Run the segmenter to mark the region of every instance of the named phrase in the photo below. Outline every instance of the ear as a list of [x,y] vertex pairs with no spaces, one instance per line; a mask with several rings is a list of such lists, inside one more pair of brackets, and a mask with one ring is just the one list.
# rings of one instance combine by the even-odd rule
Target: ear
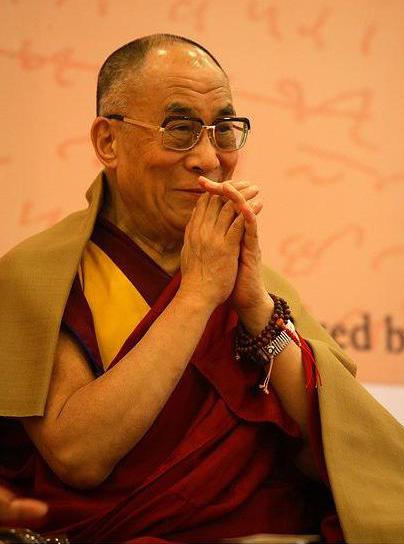
[[97,156],[101,163],[106,167],[111,169],[115,169],[117,165],[117,157],[116,150],[117,146],[116,135],[113,125],[110,121],[104,117],[97,117],[94,121],[91,128],[91,137],[94,149]]

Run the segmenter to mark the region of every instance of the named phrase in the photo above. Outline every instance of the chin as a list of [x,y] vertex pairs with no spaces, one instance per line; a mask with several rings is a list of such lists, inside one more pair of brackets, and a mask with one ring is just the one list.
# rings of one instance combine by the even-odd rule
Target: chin
[[179,213],[176,215],[174,225],[176,230],[183,236],[187,225],[191,217],[193,207],[188,210],[183,210]]

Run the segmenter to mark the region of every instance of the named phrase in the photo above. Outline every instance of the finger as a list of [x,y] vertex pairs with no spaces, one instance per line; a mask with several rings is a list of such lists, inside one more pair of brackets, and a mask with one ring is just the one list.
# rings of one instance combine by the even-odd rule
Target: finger
[[[245,199],[253,198],[249,196],[251,193],[254,197],[260,191],[258,186],[247,181],[242,181],[226,180],[226,183],[231,184],[237,191],[242,192],[243,195],[249,195]],[[223,195],[223,190],[222,186],[224,182],[217,182],[210,179],[204,176],[200,176],[198,180],[202,187],[211,193],[221,196]]]
[[208,204],[206,210],[204,217],[204,225],[208,222],[215,224],[223,206],[223,202],[220,196],[214,195],[210,195],[210,199]]
[[247,218],[245,218],[245,237],[252,238],[257,238],[258,236],[258,225],[256,216],[254,213],[250,213],[252,214]]
[[17,521],[26,522],[27,520],[31,520],[38,519],[45,516],[48,510],[47,504],[41,501],[36,500],[32,499],[15,499],[10,503],[9,510],[9,521]]
[[248,187],[252,186],[251,183],[245,180],[237,180],[239,181],[231,180],[226,180],[228,181],[238,190],[240,191]]
[[256,217],[254,212],[247,204],[247,207],[244,207],[241,211],[240,213],[242,214],[245,220],[246,224],[256,222]]
[[245,225],[243,241],[243,248],[244,248],[256,255],[260,258],[260,253],[258,233],[258,227],[257,223],[256,216],[253,216],[250,221],[245,221]]
[[[223,182],[214,181],[204,176],[199,176],[198,180],[201,186],[205,189],[216,194],[221,194],[221,186]],[[232,184],[237,190],[241,190],[246,188],[251,185],[248,181],[232,180],[225,180]]]
[[6,508],[8,508],[10,502],[15,498],[15,494],[10,490],[5,487],[1,486],[0,487],[0,511],[1,511]]
[[241,241],[244,234],[245,224],[245,220],[244,215],[240,213],[236,217],[231,224],[226,234],[226,241],[231,244],[236,244],[234,243],[240,244]]
[[202,176],[201,175],[198,179],[199,182],[205,190],[212,194],[214,194],[220,196],[224,196],[224,184],[226,183],[231,185],[235,182],[230,181],[232,180],[221,182],[217,182],[209,179],[209,178]]
[[[212,194],[215,194],[219,196],[225,196],[225,189],[226,185],[233,187],[236,183],[231,180],[220,182],[213,181],[208,178],[204,176],[201,176],[197,179],[204,189]],[[242,184],[242,188],[245,188],[247,186],[244,184]],[[234,189],[237,191],[239,189]]]
[[236,215],[237,215],[234,209],[233,203],[231,201],[227,201],[222,207],[218,216],[215,226],[215,231],[216,231],[225,235],[230,227],[234,220]]
[[195,211],[194,215],[192,219],[193,223],[193,227],[194,225],[198,230],[203,222],[207,207],[209,203],[210,197],[210,193],[206,192],[199,197],[195,207]]
[[[204,176],[200,176],[199,180],[201,184],[206,190],[208,192],[214,195],[220,196],[223,200],[229,199],[233,201],[236,212],[238,213],[246,202],[256,197],[259,192],[259,189],[257,185],[252,185],[247,182],[240,182],[228,181],[220,183],[210,180]],[[234,187],[234,191],[230,189]]]
[[213,192],[218,191],[214,194],[218,194],[220,197],[220,188],[221,182],[217,182],[210,179],[204,176],[198,176],[198,181],[202,187],[206,190],[210,190],[210,192]]
[[236,211],[248,215],[250,210],[247,202],[242,193],[235,188],[230,181],[227,181],[220,183],[215,182],[203,176],[201,176],[198,178],[208,192],[221,196],[226,199],[232,201],[234,205]]
[[245,200],[249,200],[255,197],[259,194],[259,187],[256,185],[247,185],[249,186],[243,188],[239,188],[235,187],[242,195],[245,199]]
[[[258,187],[256,186],[248,186],[248,187],[239,191],[242,196],[247,203],[248,201],[248,205],[252,208],[252,202],[254,198],[258,195],[259,191]],[[237,213],[241,210],[239,204],[232,203]],[[222,197],[223,200],[226,197]]]
[[253,215],[258,215],[261,211],[263,209],[263,205],[262,201],[258,200],[252,200],[248,202],[248,203],[252,212],[255,214]]
[[228,182],[223,182],[222,185],[223,196],[227,199],[232,201],[235,205],[239,207],[240,211],[242,211],[244,207],[248,207],[246,200],[241,192],[236,189]]

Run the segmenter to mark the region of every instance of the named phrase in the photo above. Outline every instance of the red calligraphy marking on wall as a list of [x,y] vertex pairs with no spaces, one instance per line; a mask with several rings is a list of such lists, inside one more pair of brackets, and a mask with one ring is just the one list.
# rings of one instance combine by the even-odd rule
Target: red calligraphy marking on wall
[[376,34],[378,30],[377,26],[373,23],[366,27],[364,34],[360,43],[360,51],[363,56],[367,57],[370,55]]
[[[108,0],[96,0],[97,10],[99,14],[99,15],[104,16],[107,14],[108,10],[109,4]],[[60,7],[67,2],[65,1],[67,0],[55,0],[55,5],[56,7]]]
[[55,82],[62,86],[66,86],[72,83],[71,79],[67,77],[67,73],[82,72],[93,72],[97,70],[97,66],[74,58],[74,51],[71,47],[60,50],[48,55],[41,54],[33,51],[33,46],[31,40],[24,40],[19,49],[15,50],[6,48],[0,48],[0,57],[4,57],[19,62],[22,69],[28,71],[41,69],[47,66],[53,66]]
[[80,146],[84,144],[89,145],[90,141],[88,135],[83,137],[75,137],[69,138],[61,142],[56,148],[56,152],[59,157],[63,159],[67,159],[69,155],[72,148],[75,147]]
[[291,178],[302,177],[307,179],[315,185],[329,185],[337,183],[341,181],[344,176],[341,172],[329,175],[322,174],[318,174],[312,165],[306,164],[302,164],[291,168],[286,171],[286,177]]
[[298,147],[299,150],[303,152],[324,160],[336,163],[342,165],[351,170],[358,172],[362,174],[373,182],[373,187],[377,190],[382,190],[388,185],[394,183],[404,183],[404,171],[400,171],[388,174],[381,173],[378,169],[352,157],[338,152],[318,148],[305,144]]
[[174,0],[171,4],[168,15],[168,19],[175,22],[187,22],[191,20],[195,30],[200,32],[205,31],[206,13],[209,6],[210,0],[201,0],[197,2],[190,0]]
[[279,251],[284,260],[283,270],[285,274],[290,276],[305,275],[310,274],[318,264],[328,250],[337,243],[347,238],[352,238],[355,247],[361,247],[364,237],[363,229],[358,225],[349,225],[339,230],[322,240],[317,241],[312,239],[306,238],[302,234],[297,234],[286,237],[280,244]]
[[312,117],[320,117],[340,119],[350,122],[349,137],[359,146],[374,150],[378,147],[373,143],[365,140],[361,133],[365,124],[371,120],[371,107],[373,96],[369,89],[362,89],[343,92],[338,94],[315,105],[309,105],[302,83],[291,79],[281,79],[277,83],[278,96],[272,96],[262,95],[243,90],[238,90],[238,95],[243,98],[292,111],[297,122],[303,122]]
[[107,0],[98,0],[97,4],[99,13],[102,17],[103,16],[107,15],[108,9],[109,4]]
[[385,248],[376,255],[372,260],[371,265],[373,269],[378,270],[388,261],[394,261],[398,258],[402,259],[404,256],[404,245],[394,245]]
[[269,33],[274,39],[278,41],[282,41],[282,37],[279,26],[279,18],[278,7],[273,4],[267,5],[263,7],[261,3],[256,0],[251,0],[248,5],[247,12],[247,18],[252,21],[261,21],[265,19]]
[[320,12],[313,24],[308,25],[306,24],[302,24],[297,27],[297,33],[306,38],[311,38],[314,44],[318,49],[322,49],[325,44],[323,34],[325,24],[329,18],[330,14],[330,11],[327,7]]
[[19,221],[20,226],[29,226],[39,224],[47,226],[47,227],[52,225],[58,221],[62,217],[63,211],[61,208],[55,208],[47,210],[43,212],[34,212],[35,205],[32,200],[26,200],[23,204],[21,208],[20,214]]
[[[73,149],[85,145],[89,149],[91,148],[90,144],[90,140],[88,136],[81,137],[75,137],[69,138],[65,140],[58,144],[56,148],[56,154],[63,160],[68,159]],[[91,157],[94,166],[98,168],[102,166],[96,156]]]

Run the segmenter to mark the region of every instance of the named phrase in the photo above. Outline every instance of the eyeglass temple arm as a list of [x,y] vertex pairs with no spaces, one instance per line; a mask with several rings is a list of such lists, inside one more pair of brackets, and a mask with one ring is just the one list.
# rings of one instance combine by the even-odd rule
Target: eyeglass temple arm
[[112,115],[105,116],[109,119],[113,119],[121,121],[130,124],[147,128],[151,128],[155,129],[164,130],[159,126],[150,124],[138,121],[136,121],[130,118],[126,117],[122,115],[114,114],[110,114]]

